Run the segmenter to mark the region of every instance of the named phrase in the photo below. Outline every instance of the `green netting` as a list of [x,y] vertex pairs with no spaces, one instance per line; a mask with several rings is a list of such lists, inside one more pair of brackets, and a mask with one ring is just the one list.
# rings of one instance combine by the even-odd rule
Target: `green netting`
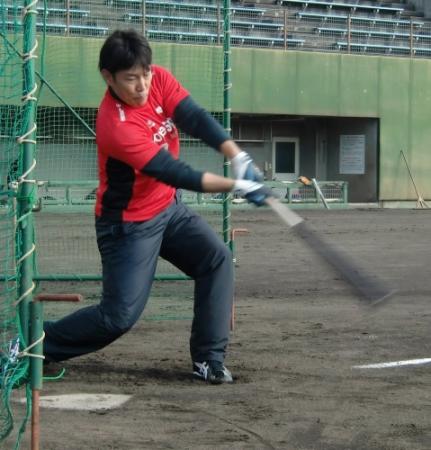
[[[14,412],[11,406],[11,397],[13,388],[19,385],[28,378],[28,358],[23,358],[21,352],[25,345],[25,335],[21,331],[21,309],[15,305],[19,295],[20,275],[20,263],[22,244],[21,234],[17,230],[18,214],[17,197],[19,176],[23,174],[22,147],[17,140],[27,130],[29,118],[21,99],[26,87],[23,71],[23,59],[20,54],[23,47],[23,34],[21,8],[11,2],[6,3],[0,0],[0,270],[2,277],[0,284],[0,384],[1,388],[0,407],[0,442],[11,433],[14,423]],[[18,447],[25,420],[15,440]]]
[[[97,182],[96,154],[94,128],[97,108],[105,88],[97,69],[97,57],[104,37],[115,28],[138,27],[150,38],[155,54],[155,63],[169,68],[183,83],[197,100],[219,120],[225,122],[226,115],[223,79],[226,57],[221,44],[221,35],[214,39],[202,39],[199,33],[186,33],[186,39],[178,39],[181,45],[157,41],[173,41],[162,34],[156,37],[146,25],[152,18],[146,14],[146,8],[164,8],[163,3],[145,2],[104,2],[97,0],[63,4],[53,0],[42,3],[26,1],[0,0],[0,224],[0,266],[1,278],[0,301],[0,362],[1,366],[0,441],[10,434],[14,422],[10,399],[13,388],[27,381],[30,366],[26,351],[40,355],[42,336],[40,314],[34,303],[30,305],[35,271],[39,278],[61,276],[69,278],[82,274],[90,278],[100,276],[100,266],[94,233],[94,192]],[[226,234],[229,222],[226,217],[226,197],[184,192],[184,200],[200,210],[220,234]],[[223,174],[226,168],[220,155],[195,140],[181,135],[183,158],[197,168]],[[31,372],[31,388],[41,389],[41,359],[32,357]],[[172,266],[160,264],[157,277],[177,278],[181,276]],[[16,435],[16,449],[26,424],[30,403],[28,399],[24,420]],[[192,4],[185,9],[196,17],[202,14],[202,5]],[[37,47],[33,32],[38,31],[39,57],[36,68],[34,58]],[[37,123],[38,147],[34,156],[35,134],[33,123]],[[220,14],[220,5],[213,3],[210,14]],[[176,31],[182,19],[168,21]],[[37,237],[35,253],[33,249],[34,233]],[[143,16],[130,18],[131,13]]]
[[[39,181],[38,198],[41,210],[34,215],[37,240],[36,269],[39,279],[92,278],[100,276],[101,270],[95,238],[93,208],[97,183],[96,151],[94,131],[97,108],[104,91],[104,83],[97,71],[98,52],[107,34],[115,29],[133,27],[145,33],[153,46],[154,62],[169,68],[190,91],[194,98],[214,115],[219,121],[223,123],[223,49],[221,45],[222,26],[219,39],[202,40],[198,28],[185,39],[179,39],[177,44],[159,42],[167,39],[153,34],[147,25],[153,21],[153,15],[163,11],[167,14],[176,7],[174,3],[131,1],[100,2],[95,0],[78,2],[71,7],[60,8],[58,3],[53,0],[46,3],[44,28],[42,18],[38,18],[38,31],[46,33],[46,44],[42,53],[44,63],[39,69],[41,88],[38,97],[37,123],[38,127],[37,164],[34,177]],[[181,157],[195,168],[223,174],[223,157],[198,141],[181,134]],[[223,204],[226,200],[221,196],[183,192],[184,201],[199,209],[221,235],[227,226],[223,219]],[[173,266],[161,260],[158,266],[157,276],[182,276]],[[215,17],[222,17],[223,6],[214,1],[211,6],[207,3],[208,13]],[[193,17],[201,16],[203,6],[197,3],[188,5],[185,11]],[[175,31],[183,22],[183,18],[169,19],[168,26]],[[57,37],[60,29],[64,37]]]

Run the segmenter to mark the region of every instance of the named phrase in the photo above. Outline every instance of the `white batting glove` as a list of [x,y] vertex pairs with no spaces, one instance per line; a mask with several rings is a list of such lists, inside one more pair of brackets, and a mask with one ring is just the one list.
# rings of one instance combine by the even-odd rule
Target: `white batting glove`
[[256,205],[257,206],[261,206],[265,204],[265,200],[269,197],[272,197],[273,195],[272,191],[261,183],[253,181],[241,179],[235,180],[233,191],[234,191],[247,199],[247,201]]
[[242,151],[231,159],[232,170],[233,172],[234,178],[259,182],[263,181],[263,175],[262,173],[253,162],[252,158],[251,158],[247,152]]

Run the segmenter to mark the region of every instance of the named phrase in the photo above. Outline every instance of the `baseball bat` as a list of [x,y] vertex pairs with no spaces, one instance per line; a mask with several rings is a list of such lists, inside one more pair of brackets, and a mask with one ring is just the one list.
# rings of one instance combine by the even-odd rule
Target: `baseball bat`
[[375,305],[386,299],[395,292],[390,289],[379,279],[367,273],[350,257],[325,241],[316,232],[309,228],[302,218],[285,205],[275,198],[269,196],[265,201],[268,206],[299,236],[319,255],[337,271],[360,295],[365,300],[371,305]]

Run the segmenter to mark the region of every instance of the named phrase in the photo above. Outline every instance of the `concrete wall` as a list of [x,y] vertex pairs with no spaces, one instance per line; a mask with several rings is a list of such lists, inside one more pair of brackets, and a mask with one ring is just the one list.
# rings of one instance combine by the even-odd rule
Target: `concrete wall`
[[[262,169],[268,181],[274,178],[274,169],[272,165],[273,140],[276,138],[295,138],[299,139],[300,151],[300,159],[299,163],[301,174],[310,177],[315,176],[316,169],[315,162],[316,157],[315,140],[316,133],[314,119],[310,118],[293,117],[287,118],[282,117],[270,119],[262,117],[253,119],[239,119],[233,121],[233,134],[234,138],[238,139],[242,148],[250,153],[258,166]],[[259,134],[263,142],[252,142],[257,130],[259,130]]]
[[[374,202],[377,200],[378,160],[378,120],[348,118],[342,119],[329,119],[327,122],[328,149],[327,178],[331,180],[341,180],[349,182],[349,202]],[[365,136],[365,169],[364,174],[350,174],[340,173],[340,135],[361,135]]]
[[[271,165],[272,159],[272,143],[274,138],[286,137],[299,139],[300,151],[300,175],[331,181],[341,180],[349,182],[349,202],[375,202],[378,198],[378,119],[351,118],[299,117],[281,117],[269,119],[257,116],[253,118],[236,118],[233,122],[233,135],[240,143],[243,148],[251,154],[257,164],[264,172],[266,179],[272,180],[274,176],[274,169]],[[365,137],[365,170],[363,174],[350,174],[340,173],[340,135],[361,135]]]

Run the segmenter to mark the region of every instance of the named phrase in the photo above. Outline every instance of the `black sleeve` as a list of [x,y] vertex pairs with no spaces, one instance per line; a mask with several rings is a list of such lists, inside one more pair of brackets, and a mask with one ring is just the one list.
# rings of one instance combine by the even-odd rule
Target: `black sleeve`
[[174,113],[174,121],[180,129],[195,138],[199,138],[208,145],[219,151],[220,144],[231,138],[228,134],[217,120],[212,117],[206,110],[201,107],[193,100],[191,96],[188,96],[181,101],[176,107]]
[[145,166],[141,171],[142,173],[155,178],[160,181],[171,186],[197,192],[203,192],[202,181],[203,172],[195,170],[185,163],[172,157],[169,151],[165,149],[161,149]]

